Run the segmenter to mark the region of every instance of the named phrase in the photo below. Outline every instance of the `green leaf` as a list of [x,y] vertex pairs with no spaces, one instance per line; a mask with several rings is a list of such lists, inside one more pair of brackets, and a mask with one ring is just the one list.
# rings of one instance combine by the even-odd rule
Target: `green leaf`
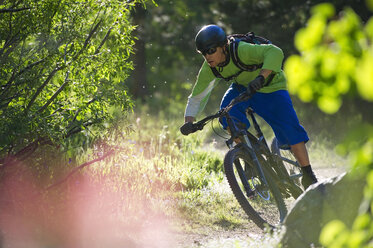
[[333,246],[333,244],[335,244],[338,239],[343,238],[348,239],[349,235],[349,233],[344,223],[339,220],[333,220],[328,223],[322,230],[321,234],[320,235],[320,243],[325,246],[330,247],[339,247],[337,246]]
[[324,95],[320,97],[319,97],[317,102],[320,109],[326,113],[329,114],[333,114],[337,112],[341,106],[342,102],[340,98],[339,97],[335,97],[328,95]]
[[334,16],[335,14],[335,10],[334,6],[330,3],[323,3],[315,6],[311,9],[311,13],[314,15],[319,15],[325,18],[330,18]]

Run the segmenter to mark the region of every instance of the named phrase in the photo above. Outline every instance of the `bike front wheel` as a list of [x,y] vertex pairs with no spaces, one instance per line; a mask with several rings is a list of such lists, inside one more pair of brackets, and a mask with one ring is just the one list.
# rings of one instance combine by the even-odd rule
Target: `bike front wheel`
[[246,213],[254,223],[264,230],[265,226],[273,227],[281,223],[287,214],[287,210],[281,193],[272,177],[265,160],[259,157],[259,162],[262,169],[263,173],[260,172],[258,167],[250,157],[247,150],[242,146],[236,146],[227,152],[224,159],[224,167],[227,180],[237,200]]

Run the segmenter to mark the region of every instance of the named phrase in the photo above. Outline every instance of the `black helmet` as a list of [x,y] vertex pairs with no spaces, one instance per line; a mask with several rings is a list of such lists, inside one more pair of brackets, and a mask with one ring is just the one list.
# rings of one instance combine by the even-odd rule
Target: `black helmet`
[[203,55],[208,49],[212,48],[222,46],[227,43],[227,37],[223,29],[216,25],[209,25],[202,27],[202,28],[197,34],[195,38],[195,40],[197,51],[201,52]]

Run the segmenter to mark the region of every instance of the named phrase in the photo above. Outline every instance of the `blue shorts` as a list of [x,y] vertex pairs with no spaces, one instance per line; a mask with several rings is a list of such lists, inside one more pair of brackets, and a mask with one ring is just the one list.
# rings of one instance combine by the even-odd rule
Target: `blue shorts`
[[[245,125],[247,129],[250,127],[250,123],[246,115],[246,110],[249,106],[270,125],[274,132],[276,137],[278,140],[280,147],[289,147],[289,145],[293,145],[302,142],[307,142],[309,138],[306,131],[300,124],[297,116],[292,104],[288,91],[284,90],[281,90],[270,93],[262,93],[258,92],[250,99],[235,105],[229,112],[235,122],[240,125]],[[233,83],[226,92],[222,100],[220,108],[221,109],[225,107],[236,97],[242,92],[246,91],[246,87],[243,86],[236,83]],[[220,122],[225,130],[227,126],[225,118]]]

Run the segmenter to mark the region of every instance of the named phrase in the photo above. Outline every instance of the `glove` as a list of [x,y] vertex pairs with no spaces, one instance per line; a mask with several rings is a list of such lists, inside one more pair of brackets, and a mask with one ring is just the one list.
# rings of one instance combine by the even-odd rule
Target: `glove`
[[193,133],[193,123],[191,122],[187,122],[185,123],[180,127],[180,131],[183,135],[187,135],[191,133],[192,131]]
[[262,88],[265,81],[265,79],[263,75],[258,75],[256,78],[249,83],[248,88],[250,88],[250,91],[255,91],[255,92],[261,89]]

